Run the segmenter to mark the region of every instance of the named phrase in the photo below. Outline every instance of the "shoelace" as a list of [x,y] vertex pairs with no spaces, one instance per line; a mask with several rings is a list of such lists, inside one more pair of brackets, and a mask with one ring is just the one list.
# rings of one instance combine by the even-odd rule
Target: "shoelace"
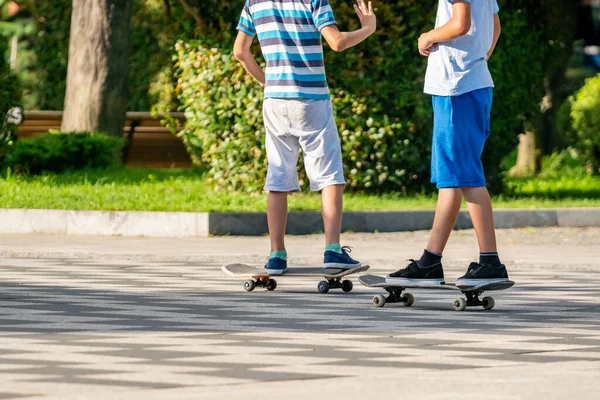
[[346,253],[347,254],[351,253],[352,251],[352,247],[350,246],[342,246],[341,248],[342,252]]
[[470,265],[468,270],[467,273],[472,274],[476,274],[480,272],[483,268],[483,266],[479,264],[475,263],[474,263]]
[[407,270],[411,268],[409,267],[416,266],[414,267],[419,267],[417,260],[413,259],[409,259],[405,260],[410,262],[410,264],[406,267],[402,269]]

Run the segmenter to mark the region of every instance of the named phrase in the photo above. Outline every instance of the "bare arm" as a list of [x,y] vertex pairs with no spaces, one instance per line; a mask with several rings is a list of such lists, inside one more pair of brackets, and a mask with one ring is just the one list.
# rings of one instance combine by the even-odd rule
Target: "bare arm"
[[233,54],[236,60],[240,62],[247,72],[263,86],[265,85],[265,73],[259,65],[250,50],[254,37],[243,32],[239,31],[234,45]]
[[494,14],[494,37],[492,46],[487,55],[488,59],[490,58],[494,51],[500,37],[501,31],[501,24],[500,19],[498,14]]
[[469,3],[463,0],[454,0],[452,7],[452,19],[442,26],[426,33],[420,36],[418,43],[420,53],[425,56],[429,56],[431,52],[431,48],[437,43],[448,41],[467,34],[471,28],[471,8]]
[[331,48],[335,51],[342,51],[357,45],[366,39],[376,31],[376,17],[373,11],[372,2],[368,1],[368,7],[363,0],[357,0],[357,4],[353,5],[361,23],[361,28],[352,32],[340,32],[336,25],[329,25],[320,30],[323,36]]

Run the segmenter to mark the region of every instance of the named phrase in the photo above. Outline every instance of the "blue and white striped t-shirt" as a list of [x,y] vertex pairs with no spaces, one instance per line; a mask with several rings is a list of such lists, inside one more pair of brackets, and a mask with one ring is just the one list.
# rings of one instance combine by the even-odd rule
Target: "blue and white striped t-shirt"
[[257,35],[266,61],[266,71],[265,98],[291,98],[330,99],[330,94],[326,79],[320,29],[336,22],[328,0],[247,0],[237,29],[251,36]]

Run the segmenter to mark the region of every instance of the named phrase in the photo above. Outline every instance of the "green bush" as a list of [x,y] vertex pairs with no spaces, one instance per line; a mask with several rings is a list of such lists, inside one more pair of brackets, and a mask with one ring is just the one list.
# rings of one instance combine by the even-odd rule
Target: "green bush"
[[63,133],[57,132],[33,139],[18,141],[4,159],[3,169],[10,168],[14,171],[36,175],[45,172],[61,172],[69,170],[76,170],[86,168],[102,168],[118,164],[120,159],[120,153],[124,143],[122,139],[107,136],[102,134],[85,132],[79,133]]
[[[350,187],[357,191],[398,192],[418,192],[428,187],[431,127],[431,100],[422,93],[426,59],[418,55],[416,41],[421,32],[432,26],[436,7],[414,0],[403,1],[377,4],[379,32],[366,43],[341,54],[326,49],[325,57],[337,120],[341,135],[346,171]],[[263,181],[265,164],[260,111],[260,89],[230,57],[231,40],[223,36],[223,31],[233,32],[239,11],[231,13],[232,6],[228,2],[226,15],[230,17],[229,26],[223,17],[213,23],[220,28],[215,37],[207,31],[202,43],[192,42],[178,47],[176,66],[179,81],[177,97],[188,117],[188,122],[183,136],[194,159],[210,165],[210,174],[221,187],[230,182],[233,188],[257,189]],[[493,186],[500,186],[500,161],[515,148],[518,133],[523,131],[525,123],[537,115],[542,94],[543,64],[528,62],[532,58],[543,58],[545,50],[538,44],[545,39],[541,32],[530,28],[537,23],[528,2],[515,0],[503,10],[504,35],[490,64],[497,83],[493,113],[492,133],[483,158],[488,180]],[[350,2],[334,3],[334,10],[341,29],[350,30],[358,28],[358,21]],[[239,8],[244,0],[237,0]]]
[[[434,16],[435,7],[424,6],[413,0],[390,5],[380,4],[379,16],[381,33],[355,50],[344,53],[326,52],[326,65],[331,81],[334,107],[342,140],[346,173],[350,187],[357,191],[420,191],[428,179],[428,157],[421,149],[429,147],[431,113],[428,98],[422,94],[425,59],[419,56],[415,46],[419,32],[408,27],[412,24],[423,26]],[[220,187],[231,187],[237,190],[258,190],[263,183],[266,164],[261,110],[262,104],[262,90],[230,56],[236,25],[244,0],[237,0],[230,3],[214,2],[213,14],[205,17],[203,44],[195,42],[179,46],[177,51],[178,99],[188,119],[183,138],[194,160],[210,166],[209,177]],[[350,3],[337,3],[336,16],[342,29],[356,29],[359,21]],[[412,64],[401,74],[396,73],[399,64]]]
[[585,167],[584,159],[577,149],[571,147],[562,151],[553,153],[547,156],[542,157],[539,177],[544,178],[554,178],[567,177],[578,178],[587,175]]
[[596,174],[600,173],[600,73],[595,77],[587,80],[585,86],[565,101],[560,110],[558,118],[559,129],[565,140],[579,152],[582,156],[583,161],[586,165],[589,172]]
[[405,194],[409,191],[420,191],[428,181],[429,164],[427,156],[423,156],[421,149],[429,148],[429,136],[420,136],[414,124],[391,120],[386,116],[379,115],[371,110],[364,100],[359,99],[342,91],[335,91],[332,100],[337,122],[340,132],[346,178],[349,187],[355,191],[370,192],[397,191]]
[[189,44],[179,43],[176,47],[178,58],[177,64],[180,87],[178,95],[187,119],[184,130],[180,134],[195,164],[209,167],[208,178],[217,186],[243,191],[253,191],[259,189],[264,179],[265,167],[264,132],[262,116],[262,90],[229,54],[194,43]]
[[[177,44],[179,86],[178,95],[187,119],[184,129],[180,134],[196,164],[206,166],[209,170],[207,176],[217,187],[250,192],[260,190],[265,179],[266,165],[262,111],[263,92],[261,88],[232,57],[229,49],[208,48],[199,42]],[[412,125],[389,121],[388,117],[377,115],[361,100],[342,91],[336,91],[333,96],[333,103],[341,136],[345,167],[349,186],[358,191],[380,191],[384,188],[406,192],[419,177],[425,177],[429,166],[421,161],[420,149],[427,145],[428,139],[419,138]]]

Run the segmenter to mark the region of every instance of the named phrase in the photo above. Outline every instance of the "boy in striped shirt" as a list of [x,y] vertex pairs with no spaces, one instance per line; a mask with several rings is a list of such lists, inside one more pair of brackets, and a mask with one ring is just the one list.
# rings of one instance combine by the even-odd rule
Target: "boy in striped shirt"
[[[269,192],[268,205],[268,220],[271,244],[271,254],[265,268],[269,274],[282,274],[287,268],[287,253],[284,241],[287,217],[287,195],[299,189],[297,165],[300,148],[303,152],[305,166],[312,191],[322,191],[322,211],[326,241],[323,267],[348,269],[360,267],[361,263],[349,257],[349,247],[341,247],[340,242],[343,191],[345,186],[340,140],[333,116],[333,111],[325,73],[321,35],[334,51],[341,51],[359,44],[376,31],[376,20],[371,3],[365,4],[364,0],[358,0],[354,6],[362,27],[354,32],[339,32],[329,0],[247,0],[237,28],[239,32],[234,47],[234,55],[251,75],[264,87],[265,98],[263,112],[265,124],[267,157],[269,163],[265,189]],[[266,72],[259,66],[249,49],[256,35],[266,62]]]

